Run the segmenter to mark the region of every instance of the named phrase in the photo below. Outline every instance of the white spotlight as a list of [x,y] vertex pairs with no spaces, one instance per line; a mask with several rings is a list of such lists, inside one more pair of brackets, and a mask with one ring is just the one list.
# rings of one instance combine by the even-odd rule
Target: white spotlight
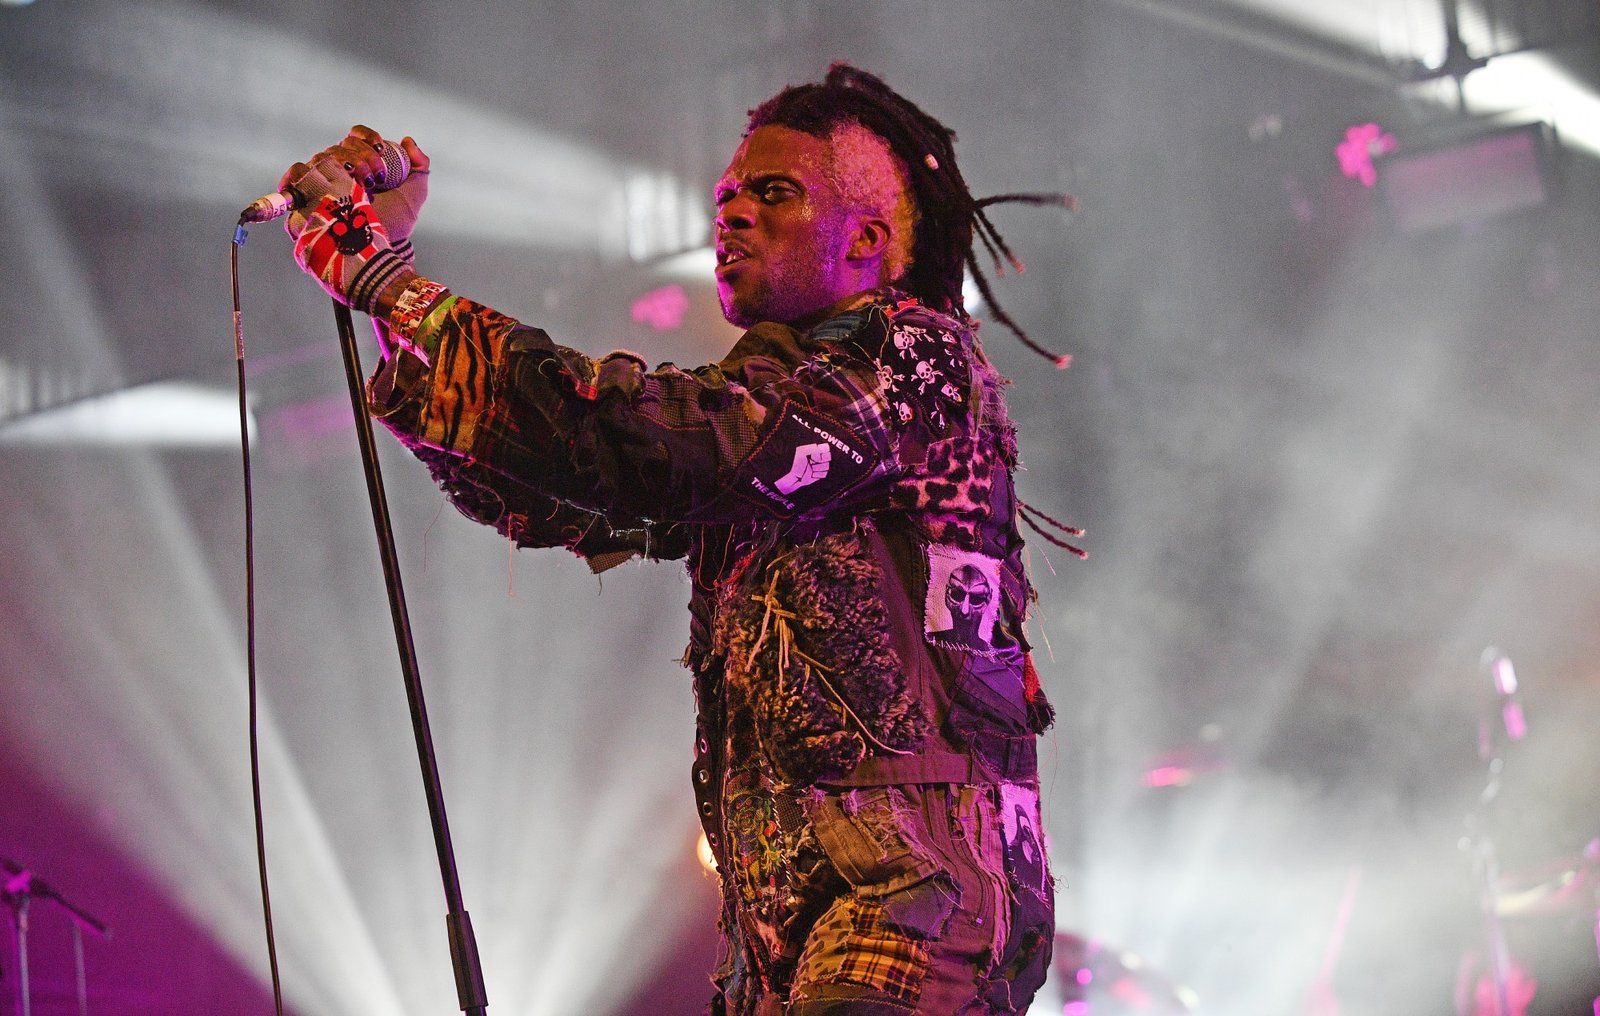
[[[239,421],[237,398],[234,393],[189,382],[170,381],[142,385],[86,399],[17,419],[0,427],[0,443],[39,445],[136,445],[170,447],[238,447]],[[256,436],[253,416],[247,418],[252,441]]]

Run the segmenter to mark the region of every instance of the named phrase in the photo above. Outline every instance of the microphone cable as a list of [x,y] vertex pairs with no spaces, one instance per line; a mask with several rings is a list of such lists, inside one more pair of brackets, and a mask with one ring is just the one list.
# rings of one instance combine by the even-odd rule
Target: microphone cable
[[258,693],[257,672],[252,468],[250,456],[250,437],[239,277],[239,252],[246,240],[246,230],[242,220],[236,228],[230,248],[230,262],[234,339],[236,358],[243,473],[246,591],[248,736],[257,857],[269,964],[276,1016],[285,1016],[271,905],[264,826],[258,729]]

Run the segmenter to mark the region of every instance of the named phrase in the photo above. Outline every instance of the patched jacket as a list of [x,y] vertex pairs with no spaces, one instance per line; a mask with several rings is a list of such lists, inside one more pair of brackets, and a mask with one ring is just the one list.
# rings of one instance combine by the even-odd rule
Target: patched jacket
[[721,362],[693,370],[648,366],[627,352],[594,359],[556,344],[543,332],[464,299],[449,306],[430,365],[405,353],[380,366],[369,389],[375,414],[425,462],[459,509],[527,547],[567,546],[600,570],[632,557],[686,558],[693,581],[690,649],[699,716],[695,784],[709,839],[718,847],[722,789],[731,770],[752,768],[776,791],[901,784],[1026,782],[1035,778],[1034,742],[1052,715],[1029,662],[1023,624],[1032,593],[1022,563],[1012,479],[1017,452],[999,377],[983,356],[970,326],[895,292],[882,292],[805,333],[771,322],[752,327]]

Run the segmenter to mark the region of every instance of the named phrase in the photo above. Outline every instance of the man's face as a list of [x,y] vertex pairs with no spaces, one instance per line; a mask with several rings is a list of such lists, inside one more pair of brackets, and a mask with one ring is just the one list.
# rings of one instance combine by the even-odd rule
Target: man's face
[[854,217],[832,180],[830,142],[790,128],[770,125],[758,128],[743,141],[715,188],[717,211],[714,230],[718,260],[715,278],[724,315],[732,324],[747,327],[761,321],[794,322],[828,308],[863,288],[846,260]]

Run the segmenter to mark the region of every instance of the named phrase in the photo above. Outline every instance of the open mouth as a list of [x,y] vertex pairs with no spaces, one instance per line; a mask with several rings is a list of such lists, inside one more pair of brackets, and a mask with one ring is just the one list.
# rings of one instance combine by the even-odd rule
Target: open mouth
[[717,251],[717,267],[722,268],[741,262],[749,256],[747,252],[737,248],[725,248]]

